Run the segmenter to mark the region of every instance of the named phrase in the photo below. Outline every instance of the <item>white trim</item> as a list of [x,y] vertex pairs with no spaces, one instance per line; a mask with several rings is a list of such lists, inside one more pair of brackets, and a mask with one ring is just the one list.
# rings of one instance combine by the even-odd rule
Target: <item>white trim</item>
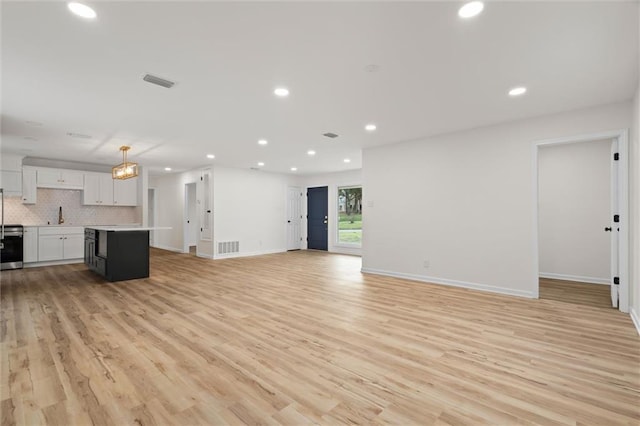
[[485,284],[468,282],[435,277],[403,273],[367,268],[362,268],[360,272],[392,277],[429,283],[463,288],[501,294],[529,298],[536,298],[535,293],[531,291],[517,290]]
[[540,279],[541,278],[556,279],[560,280],[580,282],[593,284],[604,285],[611,285],[610,279],[606,278],[601,278],[580,276],[574,275],[562,274],[541,272],[539,274]]
[[282,248],[280,249],[269,250],[248,252],[232,253],[220,255],[221,254],[214,255],[213,259],[218,260],[231,258],[248,257],[264,255],[271,254],[288,252],[286,248]]
[[636,311],[632,306],[630,309],[630,316],[635,327],[639,335],[640,335],[640,317],[639,317],[637,312]]
[[629,160],[628,139],[628,129],[620,129],[595,133],[532,141],[532,176],[533,240],[533,248],[532,257],[534,274],[531,278],[534,283],[535,297],[539,297],[539,260],[538,197],[538,147],[547,145],[586,142],[607,139],[618,139],[618,150],[620,154],[618,190],[619,196],[620,232],[619,275],[620,279],[619,290],[619,310],[623,312],[629,312],[629,225],[629,217],[628,194],[629,190],[628,165]]
[[362,249],[358,247],[332,246],[334,247],[330,250],[327,251],[330,253],[345,254],[349,255],[362,256]]
[[183,249],[179,248],[177,248],[161,245],[157,244],[153,246],[152,247],[164,250],[180,253],[184,253]]
[[53,266],[60,265],[73,264],[84,263],[84,258],[79,258],[75,259],[69,259],[53,261],[33,262],[27,263],[23,263],[23,268],[29,268],[45,266]]

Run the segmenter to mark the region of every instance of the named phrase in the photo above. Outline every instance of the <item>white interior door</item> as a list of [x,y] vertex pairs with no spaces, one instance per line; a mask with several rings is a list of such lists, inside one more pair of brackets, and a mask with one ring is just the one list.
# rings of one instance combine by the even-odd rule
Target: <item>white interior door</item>
[[613,141],[611,148],[611,160],[612,164],[611,169],[611,210],[609,226],[604,230],[610,232],[611,256],[611,275],[610,280],[611,298],[612,306],[618,309],[619,303],[619,282],[620,278],[619,257],[620,223],[615,219],[619,217],[619,196],[618,192],[619,176],[619,160],[615,159],[618,152],[618,141],[616,137]]
[[297,250],[301,248],[301,230],[302,208],[302,193],[300,187],[288,187],[287,200],[287,250]]

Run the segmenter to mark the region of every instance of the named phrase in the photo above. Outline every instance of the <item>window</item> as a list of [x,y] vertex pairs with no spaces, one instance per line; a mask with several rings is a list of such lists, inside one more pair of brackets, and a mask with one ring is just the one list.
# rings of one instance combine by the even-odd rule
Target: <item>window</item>
[[338,244],[361,247],[362,237],[362,186],[355,186],[353,187],[338,187]]

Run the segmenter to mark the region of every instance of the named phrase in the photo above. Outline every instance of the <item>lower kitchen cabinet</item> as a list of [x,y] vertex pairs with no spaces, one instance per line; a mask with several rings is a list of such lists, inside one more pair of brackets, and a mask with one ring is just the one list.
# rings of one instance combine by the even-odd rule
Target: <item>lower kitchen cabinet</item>
[[40,227],[38,234],[38,262],[59,260],[80,259],[84,257],[84,227]]
[[27,263],[38,262],[38,227],[27,226],[24,227],[23,246],[23,262]]

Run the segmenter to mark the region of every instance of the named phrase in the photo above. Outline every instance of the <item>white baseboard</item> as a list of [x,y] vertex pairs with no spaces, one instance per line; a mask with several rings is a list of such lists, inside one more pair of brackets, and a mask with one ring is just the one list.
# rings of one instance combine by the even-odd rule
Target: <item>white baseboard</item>
[[333,253],[351,255],[358,256],[362,257],[362,252],[361,248],[354,248],[337,246],[333,246],[330,250],[328,250],[329,253]]
[[287,251],[285,247],[280,249],[269,250],[249,252],[231,253],[221,255],[219,254],[214,255],[213,260],[233,258],[243,257],[247,257],[265,255],[269,254],[282,253]]
[[437,284],[483,291],[507,295],[529,298],[536,298],[535,292],[511,289],[484,284],[461,281],[441,278],[410,274],[367,268],[362,268],[360,272],[388,276],[398,278],[424,282],[428,283]]
[[606,278],[600,278],[580,276],[574,275],[560,274],[554,273],[540,272],[539,275],[540,278],[556,279],[560,280],[580,282],[605,285],[610,285],[610,279]]
[[157,244],[155,245],[149,246],[151,247],[169,251],[180,253],[184,253],[182,249],[183,248],[176,248],[162,245]]
[[78,259],[72,259],[53,261],[48,261],[28,263],[23,263],[23,268],[29,268],[47,266],[52,266],[69,264],[73,264],[84,263],[83,257]]
[[639,335],[640,335],[640,317],[634,307],[630,307],[630,316],[634,324]]

